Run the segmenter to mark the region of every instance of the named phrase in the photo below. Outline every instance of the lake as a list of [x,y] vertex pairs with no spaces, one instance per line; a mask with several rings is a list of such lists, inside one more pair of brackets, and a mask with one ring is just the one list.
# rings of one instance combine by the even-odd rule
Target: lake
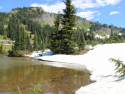
[[55,67],[48,65],[46,65],[44,64],[48,62],[45,62],[24,57],[0,57],[0,94],[18,94],[18,90],[17,87],[18,85],[22,93],[23,94],[29,93],[27,92],[30,91],[26,88],[31,88],[30,82],[32,84],[38,84],[38,83],[42,85],[41,88],[42,92],[38,92],[38,94],[75,94],[75,91],[81,87],[89,84],[93,82],[89,79],[90,74],[89,72],[80,70],[65,68],[59,67]]

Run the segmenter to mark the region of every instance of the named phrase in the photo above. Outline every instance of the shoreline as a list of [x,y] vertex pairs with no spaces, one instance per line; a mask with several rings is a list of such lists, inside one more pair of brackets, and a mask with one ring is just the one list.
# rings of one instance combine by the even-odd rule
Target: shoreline
[[125,77],[121,78],[123,79],[118,80],[119,74],[117,73],[116,75],[115,70],[115,65],[114,63],[109,61],[109,58],[120,59],[125,65],[125,57],[124,59],[125,53],[125,43],[113,43],[111,44],[105,44],[101,45],[99,44],[92,50],[83,55],[72,55],[58,54],[50,56],[36,57],[36,59],[48,60],[52,61],[61,62],[65,62],[73,64],[79,64],[83,65],[89,70],[92,75],[90,76],[90,80],[95,81],[97,82],[95,82],[86,86],[82,87],[74,93],[77,94],[111,94],[123,94],[125,91]]

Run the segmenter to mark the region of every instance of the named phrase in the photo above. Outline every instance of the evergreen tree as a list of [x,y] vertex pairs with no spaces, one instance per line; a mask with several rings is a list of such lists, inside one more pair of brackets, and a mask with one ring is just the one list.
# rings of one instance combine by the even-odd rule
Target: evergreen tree
[[85,48],[86,44],[83,32],[81,35],[81,42],[82,50]]
[[29,51],[32,52],[33,52],[33,48],[31,44],[29,46]]
[[124,42],[124,38],[122,34],[121,39],[122,44]]
[[4,26],[3,22],[0,22],[0,34],[3,35],[4,35]]
[[41,50],[44,51],[45,50],[45,46],[44,39],[41,44]]
[[46,36],[45,39],[45,45],[47,49],[48,43],[48,36]]
[[15,39],[14,50],[17,50],[15,51],[20,50],[20,34],[19,25],[17,25],[16,38]]
[[37,34],[35,30],[34,39],[34,43],[33,44],[35,52],[36,51],[38,50],[38,45],[37,38]]
[[111,24],[111,36],[115,35],[113,33],[113,26]]
[[26,49],[26,42],[25,37],[26,39],[25,32],[23,30],[23,36],[22,47],[24,52]]
[[61,36],[59,31],[60,19],[60,11],[54,21],[53,32],[51,35],[51,40],[50,49],[56,53],[60,53],[61,46],[60,48],[61,40],[61,38],[60,40]]
[[78,30],[78,38],[77,42],[79,50],[79,53],[82,47],[81,42],[80,32]]
[[0,54],[1,54],[5,53],[3,51],[3,44],[1,44],[0,50]]
[[76,16],[73,14],[76,14],[76,7],[75,9],[74,5],[70,4],[72,3],[71,0],[65,0],[64,2],[66,6],[66,9],[63,10],[64,14],[62,20],[62,28],[63,26],[62,31],[62,36],[61,45],[62,43],[61,47],[62,53],[67,53],[67,54],[75,52],[74,51],[74,45],[75,47],[74,43],[73,39],[74,40],[73,34],[74,30],[72,29],[76,24]]
[[29,52],[31,48],[30,40],[28,35],[27,33],[26,40],[26,48]]

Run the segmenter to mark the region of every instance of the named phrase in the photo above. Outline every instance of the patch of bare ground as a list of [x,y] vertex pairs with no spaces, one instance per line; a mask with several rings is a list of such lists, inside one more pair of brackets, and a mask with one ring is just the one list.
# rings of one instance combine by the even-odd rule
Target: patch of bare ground
[[81,50],[79,53],[79,51],[75,52],[72,54],[69,55],[82,55],[88,52],[90,50],[88,49],[83,49],[85,50]]

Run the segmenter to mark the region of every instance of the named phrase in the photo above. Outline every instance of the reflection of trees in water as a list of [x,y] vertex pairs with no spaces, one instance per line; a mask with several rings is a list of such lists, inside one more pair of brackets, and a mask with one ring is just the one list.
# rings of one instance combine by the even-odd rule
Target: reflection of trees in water
[[19,86],[21,91],[23,94],[28,92],[27,87],[30,87],[30,83],[35,84],[39,83],[42,84],[41,90],[42,88],[43,93],[52,92],[56,94],[63,92],[62,94],[71,94],[71,91],[80,87],[86,82],[88,82],[89,76],[91,74],[87,74],[81,71],[73,70],[74,69],[59,68],[53,67],[42,65],[18,65],[20,66],[16,66],[6,69],[1,69],[0,72],[0,92],[2,91],[6,92],[7,91],[11,92],[10,91],[16,92],[14,93],[16,94],[17,90],[17,85]]
[[50,83],[53,88],[53,93],[57,94],[61,93],[62,94],[74,94],[72,91],[77,89],[84,85],[84,84],[90,80],[88,80],[89,78],[90,73],[89,75],[89,73],[87,74],[82,71],[75,71],[77,70],[73,71],[75,70],[62,69],[60,73],[59,71],[60,76],[55,78],[52,78],[51,82]]

